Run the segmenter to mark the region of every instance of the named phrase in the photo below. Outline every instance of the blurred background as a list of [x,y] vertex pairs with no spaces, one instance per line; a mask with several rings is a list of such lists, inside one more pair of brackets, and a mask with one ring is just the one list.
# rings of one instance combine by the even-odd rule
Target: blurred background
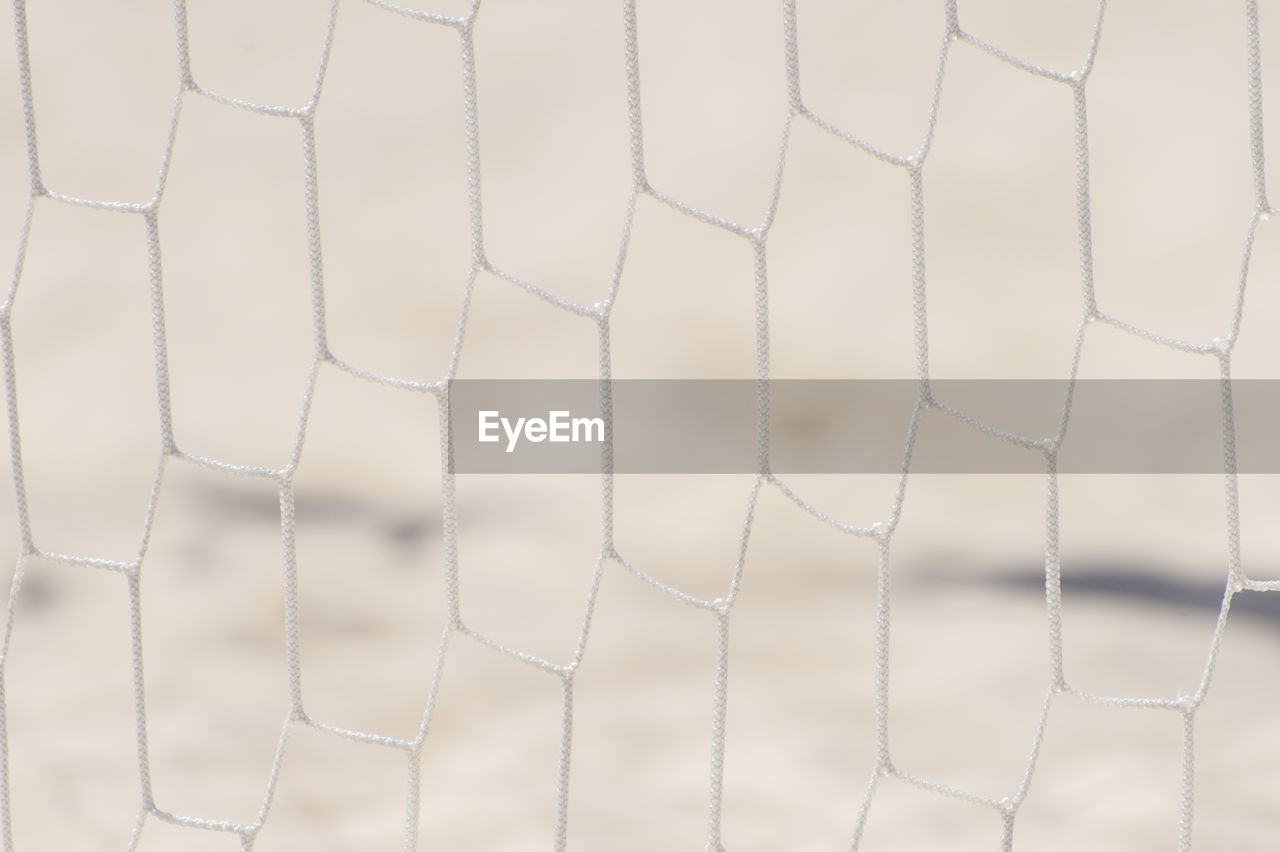
[[[445,492],[436,398],[320,364],[309,396],[316,325],[311,282],[323,279],[323,319],[332,355],[355,368],[414,384],[456,378],[594,378],[601,374],[597,324],[486,270],[463,302],[472,262],[462,40],[457,29],[353,0],[340,2],[315,118],[316,222],[310,222],[300,122],[181,93],[173,7],[157,0],[39,0],[24,9],[41,180],[50,191],[87,200],[142,203],[154,197],[175,126],[158,221],[164,325],[155,320],[144,217],[37,197],[23,251],[31,172],[16,51],[0,64],[0,245],[13,263],[12,350],[27,522],[40,552],[130,563],[142,556],[140,609],[150,777],[157,808],[187,816],[251,825],[273,791],[255,850],[398,850],[412,809],[422,850],[552,849],[565,697],[558,677],[455,632],[439,665],[446,614],[446,507],[455,509],[460,612],[467,627],[519,652],[566,665],[580,643],[605,520],[600,476],[464,474]],[[749,240],[643,195],[626,230],[632,170],[622,3],[483,0],[473,33],[484,254],[492,266],[578,306],[616,296],[609,329],[614,378],[754,378],[757,352],[755,260]],[[913,378],[917,375],[909,175],[804,118],[793,121],[777,183],[788,91],[782,5],[776,0],[639,1],[636,12],[645,170],[653,188],[719,219],[754,229],[775,209],[767,240],[769,355],[774,378]],[[654,580],[704,601],[727,595],[739,561],[742,581],[730,618],[721,842],[729,851],[846,849],[875,763],[876,545],[824,523],[766,483],[745,534],[753,477],[626,474],[612,488],[617,553]],[[1101,311],[1159,335],[1199,344],[1228,337],[1244,292],[1233,377],[1275,379],[1280,231],[1263,221],[1249,240],[1256,197],[1245,3],[1121,0],[1108,5],[1087,94],[1092,267]],[[960,41],[950,45],[922,183],[929,366],[936,378],[1066,380],[1083,309],[1073,90]],[[997,800],[1016,793],[1026,772],[1051,667],[1044,584],[1048,494],[1043,475],[912,475],[888,558],[891,593],[889,752],[901,771]],[[567,846],[586,850],[700,850],[706,845],[718,621],[607,559],[573,696]],[[121,572],[35,555],[24,560],[3,664],[13,849],[128,849],[141,794],[128,583]],[[1167,699],[1195,693],[1203,679],[1225,587],[1233,529],[1223,475],[1061,477],[1058,482],[1066,681],[1097,695]],[[1013,838],[1022,849],[1164,850],[1178,848],[1183,727],[1175,712],[1112,707],[1056,697]],[[804,105],[824,121],[898,157],[916,153],[926,136],[947,19],[943,2],[798,2],[798,73]],[[1235,597],[1195,730],[1194,849],[1263,850],[1277,830],[1280,603],[1263,592]],[[225,98],[296,109],[313,97],[331,9],[321,0],[188,0],[191,76]],[[872,800],[860,849],[993,850],[1002,834],[995,810],[884,778]],[[1033,65],[1065,73],[1085,63],[1098,4],[959,0],[962,30]],[[1093,322],[1084,332],[1080,378],[1217,378],[1219,362]],[[404,752],[296,725],[273,775],[289,698],[284,596],[290,544],[296,553],[302,701],[313,720],[373,735],[411,739],[432,709],[416,788]],[[810,475],[784,479],[796,495],[843,523],[864,526],[891,518],[898,476]],[[1249,578],[1280,581],[1280,496],[1274,476],[1239,477],[1239,548]],[[232,465],[284,469],[298,448],[293,536],[283,534],[277,484],[162,456],[155,339],[166,341],[174,437],[181,451]],[[235,850],[240,837],[150,818],[139,833],[138,850]],[[17,489],[1,489],[0,553],[20,554]],[[1280,49],[1280,10],[1261,4],[1261,66]],[[928,411],[916,439],[923,449],[968,426]],[[424,11],[463,16],[467,2],[442,0]],[[23,43],[5,14],[5,44]],[[1220,429],[1218,407],[1196,414]],[[998,410],[972,414],[1002,428]]]

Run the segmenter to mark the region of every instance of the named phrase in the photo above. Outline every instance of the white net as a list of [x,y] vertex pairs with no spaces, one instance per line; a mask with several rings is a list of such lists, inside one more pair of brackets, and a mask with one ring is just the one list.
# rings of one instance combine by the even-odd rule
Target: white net
[[[5,233],[21,235],[1,327],[14,475],[17,561],[4,631],[0,787],[4,849],[756,849],[1263,848],[1274,832],[1280,746],[1275,660],[1273,479],[1241,475],[1232,378],[1267,376],[1274,295],[1250,293],[1255,344],[1242,328],[1245,294],[1280,256],[1269,228],[1258,3],[901,3],[484,1],[433,12],[387,2],[244,4],[33,4],[14,0],[17,100],[4,106]],[[767,472],[770,441],[807,426],[771,417],[767,390],[754,414],[764,474],[729,476],[616,475],[606,451],[599,476],[468,476],[449,467],[448,382],[459,378],[913,378],[898,475],[789,476]],[[1221,441],[1213,475],[1059,476],[1077,381],[1120,376],[1210,379],[1218,390],[1198,417]],[[1008,411],[955,408],[931,379],[1053,377],[1063,404],[1029,425]],[[912,468],[960,432],[1042,462],[1045,475],[928,475]],[[1169,423],[1137,425],[1153,441]]]

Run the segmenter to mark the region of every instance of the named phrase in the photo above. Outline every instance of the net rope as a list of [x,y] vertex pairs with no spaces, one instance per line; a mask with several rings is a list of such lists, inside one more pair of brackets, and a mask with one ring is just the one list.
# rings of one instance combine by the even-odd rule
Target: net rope
[[[470,641],[559,679],[563,697],[552,847],[566,849],[570,814],[575,677],[587,652],[597,593],[606,572],[628,571],[665,595],[699,610],[717,626],[716,662],[711,694],[705,849],[723,851],[722,808],[727,743],[729,628],[741,585],[757,502],[764,489],[776,489],[796,507],[842,533],[874,541],[879,557],[876,579],[874,670],[856,675],[874,694],[874,759],[847,846],[858,849],[880,785],[891,778],[998,813],[1004,826],[998,848],[1011,850],[1018,811],[1030,793],[1051,706],[1066,694],[1101,705],[1177,714],[1183,726],[1177,849],[1191,850],[1195,792],[1196,713],[1206,700],[1233,598],[1243,590],[1275,591],[1280,582],[1251,578],[1242,567],[1231,374],[1232,353],[1240,333],[1245,286],[1256,228],[1274,212],[1265,194],[1260,39],[1257,0],[1245,2],[1250,141],[1255,192],[1230,326],[1213,341],[1179,340],[1141,327],[1101,310],[1094,289],[1087,89],[1099,48],[1107,2],[1099,2],[1086,56],[1077,68],[1063,72],[1025,61],[963,29],[957,0],[947,0],[925,133],[914,152],[890,152],[811,109],[804,100],[796,0],[782,2],[778,43],[785,56],[787,107],[768,207],[758,225],[732,221],[655,187],[646,171],[637,0],[621,0],[631,183],[617,259],[606,297],[595,304],[579,304],[493,264],[486,255],[475,47],[476,24],[486,14],[479,0],[461,17],[430,13],[384,0],[366,1],[415,25],[455,31],[462,71],[470,261],[451,359],[438,381],[423,382],[376,372],[342,360],[330,350],[327,334],[315,115],[322,98],[339,3],[332,0],[311,98],[301,107],[249,102],[203,87],[190,59],[185,0],[173,0],[178,66],[174,103],[155,194],[143,203],[68,196],[43,182],[24,0],[14,0],[18,67],[29,171],[29,200],[11,287],[0,315],[0,327],[21,553],[12,583],[0,661],[8,660],[17,599],[27,563],[37,557],[120,575],[129,592],[140,803],[129,848],[135,848],[152,820],[236,835],[248,851],[268,819],[289,736],[304,725],[372,747],[402,751],[408,775],[403,848],[418,848],[422,745],[427,741],[446,654],[454,643]],[[759,470],[750,493],[731,581],[724,597],[697,597],[646,572],[615,545],[613,457],[609,439],[602,454],[600,546],[575,651],[567,660],[548,660],[480,633],[464,618],[456,490],[448,440],[448,382],[456,376],[478,275],[489,273],[594,326],[598,335],[602,413],[612,423],[610,328],[627,261],[638,200],[647,196],[700,224],[744,240],[753,250]],[[1224,595],[1201,678],[1193,692],[1172,697],[1117,697],[1090,693],[1069,682],[1063,660],[1058,460],[1067,432],[1087,327],[1107,324],[1152,344],[1213,359],[1219,364],[1227,543]],[[1044,577],[1049,655],[1047,685],[1021,783],[1002,799],[984,796],[915,774],[892,760],[889,705],[892,542],[903,510],[921,417],[930,409],[1042,457],[1045,473]],[[1082,307],[1057,431],[1049,436],[1019,435],[999,429],[935,397],[930,383],[925,178],[950,58],[957,50],[989,53],[1015,73],[1044,78],[1069,89],[1074,98],[1076,226]],[[805,122],[902,174],[910,195],[911,280],[917,397],[905,438],[896,492],[885,516],[863,523],[822,511],[770,471],[770,321],[767,247],[782,187],[792,129]],[[291,459],[280,470],[250,466],[184,452],[171,412],[159,217],[183,104],[194,97],[298,125],[301,133],[314,349]],[[298,559],[294,546],[294,483],[318,373],[325,364],[402,392],[434,396],[440,413],[446,628],[440,637],[430,694],[416,737],[400,738],[337,726],[307,714],[301,685],[305,661],[300,648]],[[165,467],[178,458],[227,474],[258,478],[278,486],[284,557],[286,651],[290,702],[263,802],[253,822],[240,823],[166,811],[151,780],[141,607],[146,588],[148,542]],[[25,484],[13,340],[13,310],[37,203],[43,199],[145,220],[157,393],[163,446],[138,558],[127,562],[45,551],[33,536]],[[5,851],[14,849],[12,794],[7,724],[0,724],[0,836]]]

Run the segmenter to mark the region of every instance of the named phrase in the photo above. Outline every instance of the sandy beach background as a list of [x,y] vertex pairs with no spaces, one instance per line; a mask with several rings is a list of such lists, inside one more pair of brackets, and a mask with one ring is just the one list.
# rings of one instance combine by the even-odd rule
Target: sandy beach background
[[[274,790],[253,850],[399,850],[416,793],[417,848],[491,852],[553,848],[564,703],[560,678],[455,631],[443,660],[415,791],[404,751],[296,725],[272,775],[290,692],[285,619],[286,555],[277,484],[162,456],[153,307],[144,216],[38,198],[22,254],[30,173],[17,59],[0,60],[0,247],[20,276],[10,309],[26,520],[38,553],[133,564],[146,540],[139,577],[150,788],[162,811],[251,826]],[[452,360],[471,254],[460,32],[364,3],[342,0],[314,123],[322,274],[312,264],[300,124],[184,92],[158,220],[174,437],[181,451],[232,465],[285,468],[294,450],[314,350],[313,276],[323,274],[325,326],[333,355],[355,368],[415,383],[443,380]],[[1119,0],[1108,5],[1087,96],[1094,276],[1101,310],[1154,333],[1199,344],[1230,335],[1256,196],[1244,3]],[[432,396],[367,381],[320,364],[294,483],[301,696],[313,720],[373,736],[412,739],[428,706],[447,614],[438,405]],[[847,849],[875,760],[876,544],[820,522],[767,483],[758,495],[731,620],[721,843],[731,851]],[[1050,671],[1044,476],[912,475],[890,554],[889,750],[899,770],[999,801],[1023,780]],[[960,41],[951,45],[924,186],[929,360],[935,378],[1066,378],[1082,309],[1072,89]],[[483,0],[474,29],[484,248],[491,264],[566,301],[591,306],[610,295],[632,179],[621,2]],[[3,666],[12,849],[128,849],[142,796],[127,572],[59,557],[25,554]],[[702,850],[707,841],[717,621],[608,560],[573,696],[567,846],[579,850]],[[1224,477],[1091,475],[1061,478],[1062,625],[1066,681],[1096,695],[1172,699],[1200,687],[1226,584],[1231,539]],[[909,175],[802,118],[793,123],[768,247],[770,364],[774,378],[914,378]],[[774,0],[640,1],[637,15],[646,174],[657,190],[714,216],[753,229],[770,209],[787,101],[782,5]],[[179,82],[173,8],[164,2],[40,0],[26,10],[41,180],[50,191],[87,200],[144,203],[156,193]],[[455,482],[459,595],[468,628],[559,666],[576,650],[602,537],[600,477],[460,475]],[[610,326],[616,378],[750,378],[756,376],[754,258],[748,240],[640,197]],[[1174,711],[1101,706],[1057,696],[1013,836],[1019,850],[1174,850],[1178,843],[1183,723]],[[1195,730],[1195,850],[1269,850],[1280,827],[1280,603],[1254,590],[1235,597]],[[925,133],[946,20],[942,2],[799,2],[800,91],[815,116],[896,156],[915,152]],[[613,486],[617,552],[653,579],[705,601],[728,595],[753,485],[752,476],[624,475]],[[187,2],[194,80],[225,97],[288,108],[308,103],[320,64],[329,5],[315,0]],[[600,374],[596,324],[487,271],[477,277],[456,369],[460,378],[591,378]],[[887,778],[876,788],[860,849],[995,850],[1002,826],[996,810]],[[963,30],[1029,63],[1067,73],[1087,56],[1097,3],[959,0]],[[1254,237],[1233,377],[1276,377],[1280,233],[1263,221]],[[1219,362],[1094,323],[1085,331],[1081,378],[1216,378]],[[1241,566],[1250,579],[1280,580],[1280,493],[1274,476],[1239,477]],[[897,476],[787,476],[792,491],[841,522],[865,526],[890,517]],[[236,850],[237,834],[176,825],[147,816],[138,850]],[[0,553],[21,554],[17,488],[1,489]],[[1280,49],[1280,15],[1261,9],[1263,69]],[[931,411],[919,431],[922,448],[966,427]],[[463,16],[467,3],[443,0],[426,11]],[[4,14],[0,43],[15,44],[14,16]]]

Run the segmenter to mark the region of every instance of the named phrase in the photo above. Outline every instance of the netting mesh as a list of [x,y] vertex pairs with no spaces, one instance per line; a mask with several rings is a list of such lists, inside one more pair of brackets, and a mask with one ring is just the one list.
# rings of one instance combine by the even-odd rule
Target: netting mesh
[[[127,588],[134,733],[112,730],[111,736],[136,744],[137,813],[132,814],[128,848],[143,848],[164,825],[231,838],[245,849],[266,847],[275,802],[288,786],[292,743],[307,730],[395,755],[403,775],[402,797],[393,803],[404,849],[423,846],[425,836],[457,849],[464,843],[432,833],[432,805],[424,802],[424,778],[449,783],[449,766],[432,764],[432,743],[450,734],[435,725],[438,701],[449,695],[449,672],[463,645],[528,667],[559,690],[555,769],[534,773],[541,836],[522,835],[510,848],[578,846],[575,820],[603,825],[609,848],[657,848],[643,838],[621,838],[588,799],[591,775],[584,782],[576,771],[575,700],[577,679],[593,665],[613,666],[607,654],[592,655],[601,588],[625,575],[693,611],[707,628],[700,641],[711,644],[710,682],[703,682],[695,702],[707,729],[692,758],[710,769],[700,770],[706,850],[760,847],[744,833],[736,840],[724,797],[731,794],[735,741],[730,700],[731,628],[743,590],[752,582],[753,535],[763,494],[780,493],[789,507],[843,535],[865,540],[876,550],[874,582],[862,600],[848,599],[848,621],[870,638],[870,666],[841,666],[820,675],[853,685],[871,709],[869,728],[852,732],[869,743],[869,763],[840,766],[863,794],[849,798],[846,811],[824,816],[847,848],[864,848],[886,786],[897,782],[995,816],[1000,829],[981,834],[979,848],[1011,849],[1026,804],[1039,790],[1038,758],[1060,704],[1074,697],[1114,711],[1165,714],[1180,721],[1175,800],[1166,845],[1192,849],[1196,799],[1196,719],[1208,697],[1231,607],[1241,594],[1280,588],[1245,571],[1241,551],[1231,377],[1256,231],[1272,212],[1265,189],[1261,52],[1257,2],[1244,3],[1240,43],[1247,60],[1248,121],[1240,124],[1252,160],[1253,202],[1238,213],[1247,226],[1232,307],[1219,335],[1210,340],[1176,339],[1106,311],[1107,299],[1096,294],[1089,107],[1090,78],[1102,50],[1106,2],[1099,3],[1080,61],[1064,71],[1026,61],[964,29],[964,3],[942,3],[934,73],[918,146],[904,152],[876,144],[874,135],[809,107],[802,69],[806,68],[798,24],[807,4],[787,0],[776,15],[776,50],[783,56],[785,102],[776,104],[781,131],[764,214],[749,222],[736,221],[664,189],[659,177],[651,178],[642,106],[650,104],[641,63],[644,2],[621,3],[621,68],[625,104],[629,192],[615,202],[625,213],[608,286],[598,300],[570,300],[556,281],[535,281],[490,260],[487,244],[477,46],[492,15],[513,14],[509,8],[477,0],[461,15],[436,14],[381,0],[368,0],[377,13],[419,33],[428,29],[452,34],[460,66],[468,263],[448,361],[424,367],[419,375],[391,375],[330,345],[322,214],[329,203],[323,137],[316,123],[325,110],[331,50],[348,14],[336,0],[330,5],[311,95],[299,106],[245,100],[204,86],[188,40],[187,2],[175,0],[177,86],[153,196],[137,202],[78,197],[45,182],[38,139],[44,118],[37,80],[33,81],[25,2],[14,0],[20,99],[30,190],[15,271],[1,323],[20,554],[12,585],[0,666],[14,666],[15,638],[24,631],[23,602],[39,588],[32,578],[56,564],[85,574],[107,572]],[[465,548],[459,548],[469,518],[459,510],[458,479],[449,466],[448,389],[478,342],[472,330],[475,295],[482,288],[515,287],[573,319],[597,341],[598,363],[579,365],[580,374],[614,379],[611,330],[626,307],[633,237],[644,205],[672,210],[700,232],[721,231],[750,251],[755,379],[760,380],[756,414],[759,471],[746,490],[734,559],[722,595],[697,594],[630,553],[614,536],[619,519],[610,447],[606,445],[597,487],[600,527],[571,652],[558,658],[502,638],[500,628],[481,630],[470,616],[469,595],[482,596],[483,573],[472,573]],[[1059,450],[1068,442],[1073,389],[1094,328],[1111,326],[1144,342],[1213,362],[1221,386],[1222,477],[1225,486],[1225,576],[1219,575],[1222,595],[1198,682],[1175,695],[1103,695],[1076,685],[1064,657]],[[1022,773],[999,794],[977,792],[895,760],[897,715],[890,699],[892,547],[915,479],[910,473],[923,419],[936,414],[1044,460],[1042,635],[1047,626],[1047,673],[1036,718],[1011,733],[1031,732]],[[946,109],[948,69],[962,51],[1000,62],[1001,74],[1026,75],[1070,94],[1073,125],[1078,314],[1055,431],[1047,435],[1019,434],[934,396],[931,377],[926,198],[939,114]],[[909,276],[874,285],[909,289],[917,400],[908,414],[902,460],[888,503],[867,518],[813,500],[802,485],[773,474],[768,460],[773,429],[767,380],[771,379],[771,290],[794,283],[770,278],[771,233],[787,190],[794,135],[813,130],[896,177],[909,197],[909,218],[893,226],[904,229],[909,241]],[[303,252],[308,278],[313,351],[294,391],[303,400],[287,462],[274,467],[186,448],[179,387],[172,394],[166,291],[184,285],[174,281],[162,253],[171,166],[186,117],[196,103],[294,125],[301,142],[301,206],[306,245],[289,249]],[[437,406],[441,583],[432,591],[443,627],[430,651],[433,664],[396,675],[426,691],[415,731],[401,736],[346,724],[315,710],[306,685],[309,671],[304,600],[313,578],[296,544],[300,503],[294,485],[307,468],[317,384],[332,374],[350,374],[392,393],[431,400]],[[87,208],[93,215],[140,218],[144,227],[160,454],[135,559],[63,552],[44,544],[40,514],[31,508],[22,442],[28,437],[21,394],[24,367],[15,355],[15,333],[23,327],[25,289],[41,283],[25,263],[33,230],[56,204]],[[166,782],[152,777],[151,575],[164,571],[152,549],[153,520],[178,498],[169,492],[175,469],[193,465],[218,476],[254,479],[277,492],[282,559],[273,576],[283,590],[278,611],[272,611],[284,641],[284,677],[288,696],[257,811],[234,817],[170,806]],[[36,770],[9,763],[23,733],[1,717],[0,805],[5,849],[21,848],[23,771]],[[209,676],[198,659],[180,666],[193,681]],[[645,807],[662,823],[666,804],[661,794]],[[504,822],[504,814],[472,812],[472,820]],[[199,762],[186,768],[196,777],[217,773]],[[104,596],[96,605],[119,612],[120,600]],[[612,417],[607,383],[600,399],[605,418]],[[948,695],[934,698],[934,710],[946,716]],[[504,537],[503,523],[490,524],[488,536]],[[442,81],[416,81],[415,86],[445,87]],[[68,819],[87,817],[65,804]],[[217,428],[237,431],[234,417]]]

